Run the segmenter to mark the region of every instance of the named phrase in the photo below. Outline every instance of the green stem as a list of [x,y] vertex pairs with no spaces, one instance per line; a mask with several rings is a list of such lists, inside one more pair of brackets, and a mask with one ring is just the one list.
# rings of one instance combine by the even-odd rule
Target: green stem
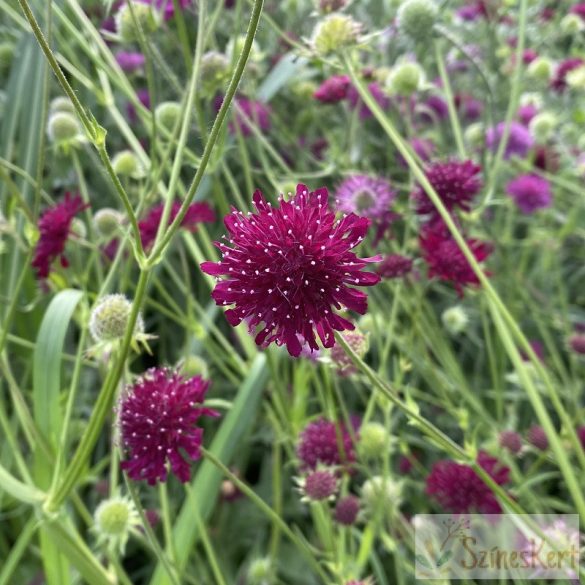
[[263,0],[255,0],[243,48],[227,90],[223,103],[214,122],[198,168],[180,209],[176,217],[161,240],[154,248],[148,260],[148,266],[154,266],[159,260],[161,255],[180,226],[185,216],[203,177],[214,147],[243,74],[251,49],[252,45],[259,23],[263,5]]

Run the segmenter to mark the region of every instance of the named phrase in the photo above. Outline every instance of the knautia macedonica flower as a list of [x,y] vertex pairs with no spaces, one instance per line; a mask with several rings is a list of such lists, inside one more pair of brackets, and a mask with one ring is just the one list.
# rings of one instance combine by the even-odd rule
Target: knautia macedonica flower
[[353,432],[352,434],[343,423],[336,423],[322,418],[308,424],[301,434],[297,448],[297,454],[304,469],[314,469],[320,464],[333,467],[353,462],[356,460],[354,438],[358,436],[359,423],[358,419],[352,420]]
[[336,474],[332,471],[325,468],[311,471],[305,476],[296,480],[299,485],[299,489],[302,495],[302,501],[321,501],[334,499],[336,493],[338,489],[339,480]]
[[64,254],[65,246],[71,231],[71,224],[76,214],[83,210],[86,206],[78,195],[72,197],[70,193],[66,193],[64,200],[44,212],[40,218],[38,224],[40,235],[36,245],[35,253],[31,265],[36,269],[38,278],[48,278],[53,261],[60,257],[62,267],[68,267],[68,262]]
[[339,499],[335,508],[334,517],[337,523],[347,526],[353,525],[356,521],[360,510],[360,502],[359,498],[353,495],[349,495]]
[[[444,460],[435,463],[426,481],[426,493],[435,499],[441,507],[446,511],[458,514],[476,512],[487,514],[497,514],[501,512],[501,508],[491,489],[486,485],[471,466],[461,464],[448,460]],[[500,464],[498,460],[484,452],[480,452],[477,458],[477,462],[493,479],[500,486],[506,484],[509,480],[510,469]]]
[[569,348],[574,352],[580,355],[585,355],[585,334],[581,333],[576,333],[571,335],[568,341]]
[[513,454],[517,454],[521,451],[522,447],[522,439],[519,433],[511,430],[503,430],[499,435],[498,439],[500,446],[506,449]]
[[[335,366],[338,374],[344,377],[357,373],[357,369],[350,357],[341,346],[336,344],[331,350],[331,360]],[[356,330],[347,332],[343,334],[344,340],[355,353],[358,357],[363,358],[367,352],[369,347],[369,337],[357,329]]]
[[257,191],[253,197],[256,213],[235,210],[225,218],[225,225],[230,235],[229,244],[217,243],[223,257],[219,263],[205,262],[201,265],[203,272],[218,277],[227,277],[217,283],[212,295],[218,305],[235,305],[225,313],[228,320],[233,327],[245,320],[252,331],[262,324],[255,343],[264,347],[274,342],[278,345],[285,345],[292,356],[299,357],[302,347],[299,336],[306,341],[312,350],[317,350],[316,333],[326,348],[335,346],[334,331],[353,330],[355,325],[333,311],[345,308],[364,314],[367,308],[367,295],[354,286],[372,286],[381,280],[378,275],[361,270],[370,262],[378,261],[378,257],[362,259],[350,251],[364,239],[370,221],[352,214],[339,219],[328,209],[328,193],[325,187],[311,193],[305,185],[299,184],[295,195],[289,202],[280,197],[279,205],[274,207]]
[[[449,211],[458,208],[466,211],[470,211],[472,201],[482,188],[481,167],[470,160],[465,161],[450,161],[446,163],[436,163],[429,166],[425,173],[430,183],[445,206]],[[425,215],[429,214],[438,215],[437,210],[423,188],[419,184],[412,194],[412,198],[415,205],[415,209],[418,214]]]
[[118,64],[124,72],[134,72],[139,70],[143,68],[145,64],[145,56],[139,52],[120,51],[115,54],[115,58]]
[[[504,158],[508,159],[514,156],[521,158],[525,158],[530,150],[534,145],[534,138],[528,129],[522,124],[518,122],[512,121],[510,125],[509,135],[504,152]],[[505,123],[501,121],[496,127],[488,129],[486,136],[486,143],[489,149],[496,152],[504,135]]]
[[[161,203],[152,208],[144,219],[138,223],[142,244],[144,249],[148,249],[155,240],[165,205]],[[215,215],[209,204],[202,202],[198,202],[190,205],[186,214],[181,223],[181,227],[191,232],[195,231],[198,223],[210,223],[215,221]],[[171,212],[169,218],[169,226],[176,217],[181,207],[181,202],[174,202],[171,208]]]
[[336,75],[324,80],[314,93],[314,98],[323,103],[329,104],[338,103],[346,98],[351,83],[350,78],[346,75]]
[[[429,277],[435,277],[453,283],[458,293],[462,296],[464,285],[479,285],[480,281],[466,258],[456,242],[450,235],[444,225],[430,224],[422,228],[419,239],[423,257],[429,268]],[[493,250],[491,244],[474,239],[467,239],[466,243],[479,263],[487,259]]]
[[[169,20],[174,16],[175,12],[175,5],[174,0],[140,0],[138,1],[144,4],[149,4],[155,6],[159,10],[164,9],[163,14],[165,20]],[[188,7],[192,2],[192,0],[179,0],[178,5],[180,9],[184,9]]]
[[234,110],[235,114],[234,122],[230,122],[229,127],[232,133],[240,132],[244,138],[253,135],[252,125],[256,125],[260,131],[265,132],[269,131],[271,127],[270,112],[269,107],[262,102],[255,100],[251,100],[244,98],[236,98]]
[[405,276],[412,271],[413,265],[413,259],[399,254],[391,254],[386,256],[378,266],[377,273],[383,278],[391,279],[400,278]]
[[548,449],[549,445],[549,441],[547,436],[544,430],[541,426],[537,425],[532,425],[529,429],[526,435],[526,438],[529,443],[539,450],[544,451]]
[[201,416],[220,416],[216,411],[201,406],[210,383],[199,376],[187,379],[175,372],[164,368],[151,368],[132,385],[126,388],[119,407],[122,445],[128,457],[121,464],[132,480],[146,480],[151,486],[160,481],[166,481],[169,467],[182,483],[189,481],[190,475],[190,462],[200,458],[203,430],[196,425]]
[[347,177],[338,187],[335,194],[335,203],[337,210],[347,213],[352,213],[375,220],[381,219],[388,210],[395,197],[395,193],[391,188],[389,182],[384,179],[365,175],[358,174]]
[[530,214],[540,209],[550,207],[552,200],[552,196],[550,184],[547,180],[536,175],[529,175],[522,175],[511,181],[506,186],[506,191],[513,199],[520,211],[525,214]]

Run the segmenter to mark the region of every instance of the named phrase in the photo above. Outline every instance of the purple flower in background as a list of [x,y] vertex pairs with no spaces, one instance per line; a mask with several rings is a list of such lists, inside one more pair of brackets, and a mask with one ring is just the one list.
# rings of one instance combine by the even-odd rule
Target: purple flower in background
[[235,133],[238,129],[244,137],[250,137],[253,133],[251,123],[256,125],[263,132],[269,131],[271,127],[270,114],[270,109],[263,102],[251,100],[244,98],[236,98],[234,105],[235,117],[234,122],[231,122],[229,126],[232,133]]
[[544,178],[534,175],[522,175],[511,181],[507,184],[506,189],[507,193],[511,196],[522,213],[530,214],[540,209],[550,207],[552,200],[552,195],[549,182]]
[[[510,130],[503,158],[508,159],[514,155],[524,159],[534,144],[534,140],[528,129],[522,124],[518,122],[512,121],[510,125]],[[486,136],[486,141],[488,148],[495,152],[498,148],[504,132],[505,122],[501,122],[494,128],[488,129]]]
[[126,72],[134,72],[140,69],[144,66],[145,62],[145,58],[143,54],[139,52],[134,52],[120,51],[116,53],[115,57],[122,70]]
[[[150,109],[150,97],[147,89],[145,88],[137,90],[136,94],[140,102],[145,108]],[[138,117],[136,108],[130,101],[127,105],[127,112],[129,121],[134,124],[138,121]]]
[[[369,118],[373,115],[371,111],[362,101],[356,88],[352,86],[350,86],[347,93],[347,98],[352,109],[358,109],[360,119],[364,120]],[[391,100],[383,91],[380,85],[376,82],[372,82],[368,84],[368,89],[379,106],[384,110],[388,109],[390,106]]]
[[569,72],[579,67],[584,63],[583,59],[577,57],[575,58],[569,58],[562,61],[557,68],[554,78],[551,81],[551,87],[559,93],[563,93],[567,86],[566,77]]
[[430,123],[437,121],[445,120],[448,116],[448,107],[446,101],[441,97],[437,95],[431,95],[422,104],[423,108],[420,113],[420,117],[423,122]]
[[[432,141],[424,138],[412,138],[410,141],[410,145],[414,151],[423,162],[429,162],[435,151],[435,146]],[[404,168],[409,168],[403,156],[399,153],[396,155],[398,164]]]
[[528,126],[533,118],[535,117],[538,112],[538,110],[536,106],[532,104],[527,104],[520,107],[517,114],[518,118],[523,125]]
[[345,213],[352,213],[375,220],[381,218],[388,209],[395,197],[395,193],[391,188],[389,183],[385,179],[363,175],[352,175],[345,179],[336,190],[335,197],[336,208]]
[[329,104],[338,103],[347,97],[349,86],[350,88],[350,78],[345,75],[336,75],[330,77],[321,83],[321,84],[313,94],[314,98],[323,103]]
[[[160,10],[163,9],[162,13],[163,13],[165,20],[169,20],[173,17],[175,13],[173,0],[139,0],[141,3],[153,5],[155,7]],[[178,0],[179,8],[184,9],[192,3],[191,0]]]

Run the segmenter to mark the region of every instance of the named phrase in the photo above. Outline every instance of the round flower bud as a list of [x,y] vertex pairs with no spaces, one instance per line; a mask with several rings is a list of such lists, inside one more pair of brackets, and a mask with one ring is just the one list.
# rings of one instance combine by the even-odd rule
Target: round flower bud
[[205,89],[210,93],[223,85],[229,75],[230,67],[230,63],[226,55],[217,51],[209,51],[202,56],[201,63],[201,78]]
[[175,125],[181,117],[182,113],[182,108],[180,103],[172,101],[166,101],[158,105],[155,110],[155,116],[157,123],[170,132],[174,129]]
[[294,95],[299,98],[305,100],[310,100],[314,95],[317,88],[316,84],[309,80],[303,80],[293,85],[291,89]]
[[2,42],[0,45],[0,72],[8,69],[11,65],[13,60],[14,50],[14,45],[9,42]]
[[387,86],[391,93],[396,95],[408,97],[415,93],[420,87],[424,78],[424,72],[418,64],[413,62],[405,62],[395,67],[391,72],[387,80]]
[[300,481],[301,490],[303,494],[303,500],[316,501],[320,501],[333,498],[338,488],[338,479],[335,474],[327,470],[319,469],[309,473],[307,476]]
[[[240,55],[244,46],[246,39],[245,35],[239,35],[234,38],[232,36],[226,46],[225,53],[228,59],[230,59],[235,55],[236,57]],[[252,44],[248,61],[254,63],[261,63],[264,59],[264,54],[256,40],[254,40]]]
[[522,448],[522,438],[517,432],[509,430],[503,430],[499,435],[499,442],[500,446],[508,450],[510,453],[515,454],[519,453]]
[[576,14],[571,13],[566,15],[561,19],[560,24],[560,29],[563,34],[570,36],[576,35],[584,29],[584,24],[580,16]]
[[115,16],[116,28],[118,34],[124,42],[133,42],[139,40],[139,31],[135,24],[139,24],[145,36],[153,33],[159,28],[159,18],[156,12],[150,4],[146,4],[134,0],[130,1],[131,7],[126,2],[122,4]]
[[358,454],[365,459],[374,459],[384,457],[387,453],[390,443],[390,437],[384,425],[376,422],[372,422],[361,425],[360,430],[358,444]]
[[183,376],[190,378],[197,376],[200,376],[204,378],[208,378],[208,366],[206,362],[199,356],[192,355],[194,356],[189,356],[185,359],[184,359],[180,365],[180,370]]
[[585,334],[581,333],[573,334],[569,339],[569,346],[572,351],[576,353],[581,355],[585,355]]
[[398,509],[401,502],[402,488],[402,484],[393,480],[388,477],[378,476],[374,476],[363,484],[361,491],[361,498],[364,506],[369,515],[378,514],[385,512],[391,513]]
[[274,569],[271,560],[268,558],[260,558],[252,561],[248,569],[246,581],[247,585],[269,585],[274,582]]
[[548,438],[543,428],[537,425],[532,425],[529,429],[526,436],[527,441],[532,445],[539,450],[544,451],[548,449],[549,443]]
[[321,13],[326,14],[339,10],[340,10],[346,6],[349,0],[316,0],[316,7]]
[[468,316],[464,308],[458,305],[449,308],[444,311],[441,316],[441,319],[444,326],[451,335],[457,335],[463,331],[464,331],[468,324],[469,320]]
[[316,53],[322,56],[327,56],[349,46],[353,45],[357,42],[361,29],[361,25],[351,17],[347,15],[338,13],[334,13],[321,20],[315,27],[312,37],[312,46]]
[[110,237],[114,235],[124,220],[124,215],[117,210],[112,208],[102,208],[94,214],[93,220],[96,230],[100,236],[106,237]]
[[47,127],[47,134],[51,142],[56,143],[64,143],[73,141],[80,137],[81,131],[77,118],[73,114],[66,112],[57,112],[49,116]]
[[133,503],[129,498],[118,497],[114,497],[100,503],[94,514],[95,530],[97,533],[99,541],[113,548],[117,548],[123,553],[131,528],[140,526],[140,521],[139,516]]
[[[94,308],[91,313],[89,324],[90,333],[96,342],[106,342],[113,341],[120,338],[124,335],[132,309],[132,304],[123,294],[111,294],[102,298]],[[142,333],[144,328],[142,319],[139,315],[135,327],[135,334]]]
[[75,238],[84,239],[87,237],[87,228],[83,220],[76,217],[72,219],[70,231]]
[[569,87],[576,89],[585,89],[585,66],[580,66],[567,73],[566,77],[566,81]]
[[[340,344],[337,342],[330,352],[332,362],[336,365],[339,374],[346,376],[357,372],[357,371],[351,359]],[[347,331],[343,333],[343,338],[353,351],[361,358],[367,353],[369,346],[368,336],[357,329],[353,331]]]
[[546,142],[552,135],[557,125],[557,120],[555,115],[549,112],[542,112],[535,115],[530,122],[529,128],[535,139],[539,142]]
[[414,40],[421,40],[428,38],[436,21],[438,13],[437,7],[432,0],[406,0],[400,7],[398,11],[398,23],[399,29]]
[[123,150],[115,155],[112,160],[112,167],[115,173],[120,176],[126,176],[137,179],[144,176],[144,172],[141,164],[135,153],[130,150]]
[[64,96],[58,96],[51,101],[49,106],[49,110],[51,114],[61,112],[71,113],[69,114],[75,115],[75,109],[72,102],[68,97]]
[[528,76],[535,80],[546,83],[550,80],[553,72],[553,64],[551,60],[545,57],[538,57],[529,64],[526,70]]
[[339,499],[335,508],[334,518],[337,523],[347,526],[353,525],[356,521],[360,510],[360,501],[355,495],[349,495]]

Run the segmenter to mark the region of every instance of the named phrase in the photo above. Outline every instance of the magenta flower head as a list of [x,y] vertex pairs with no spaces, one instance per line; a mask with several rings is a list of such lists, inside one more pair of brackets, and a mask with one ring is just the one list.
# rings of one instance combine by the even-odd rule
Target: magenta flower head
[[[461,464],[448,460],[444,460],[435,463],[426,481],[426,493],[435,499],[444,510],[457,514],[475,512],[487,514],[497,514],[501,512],[501,508],[492,491],[477,474],[471,466]],[[476,462],[487,472],[498,485],[505,485],[509,480],[510,469],[500,464],[498,460],[484,452],[480,452]]]
[[377,272],[382,278],[393,279],[400,278],[405,276],[412,271],[413,261],[411,258],[397,254],[391,254],[386,256],[378,266]]
[[76,214],[87,207],[78,195],[72,197],[70,193],[66,193],[63,201],[48,209],[43,213],[38,222],[39,237],[32,262],[32,266],[36,269],[38,278],[44,279],[48,277],[53,261],[60,257],[62,267],[68,267],[68,262],[64,254],[65,246],[71,231],[71,224]]
[[335,75],[325,80],[317,89],[313,94],[314,98],[323,103],[328,104],[332,104],[337,103],[343,100],[347,97],[348,90],[350,86],[350,78],[345,75]]
[[164,368],[151,368],[131,386],[127,387],[119,407],[122,444],[128,458],[120,464],[132,480],[146,480],[150,486],[167,479],[167,464],[180,481],[184,483],[190,480],[189,462],[199,459],[203,435],[203,430],[196,425],[201,416],[220,416],[213,410],[200,406],[203,402],[210,383],[199,376],[187,379],[175,372]]
[[[443,203],[448,210],[459,208],[466,211],[470,211],[472,201],[482,188],[481,167],[470,160],[465,161],[450,161],[446,163],[435,163],[429,166],[426,172],[427,178]],[[438,212],[422,187],[418,185],[412,194],[412,199],[415,205],[416,213],[422,215],[430,214],[437,216]]]
[[237,98],[235,101],[235,115],[234,122],[230,122],[229,127],[231,132],[235,133],[239,130],[245,138],[253,134],[252,124],[256,125],[262,132],[267,132],[271,129],[270,112],[269,107],[263,103],[259,101],[250,100],[245,98]]
[[559,93],[563,93],[567,87],[567,74],[584,64],[584,60],[578,57],[573,58],[569,58],[562,61],[558,66],[551,82],[551,87]]
[[356,521],[360,510],[360,499],[353,495],[349,495],[339,499],[335,508],[334,517],[336,522],[345,526],[353,525]]
[[273,207],[257,190],[253,197],[256,212],[246,214],[235,210],[223,220],[230,235],[229,244],[216,243],[223,255],[219,263],[205,262],[200,266],[203,272],[217,277],[226,276],[215,287],[212,296],[218,305],[235,305],[225,313],[229,323],[234,326],[246,320],[251,331],[263,324],[256,336],[256,344],[265,347],[274,341],[278,345],[286,345],[291,356],[299,357],[302,347],[299,336],[306,341],[312,350],[317,350],[316,332],[325,348],[332,348],[335,342],[333,331],[354,330],[354,324],[334,312],[344,307],[363,315],[367,309],[367,295],[354,286],[371,286],[380,281],[379,275],[361,270],[370,262],[377,262],[379,257],[360,259],[351,250],[364,240],[370,221],[352,214],[337,220],[328,207],[328,193],[325,187],[311,193],[304,184],[298,184],[295,196],[288,202],[280,198],[278,207]]
[[538,210],[550,207],[552,202],[552,196],[550,184],[547,180],[539,176],[527,174],[518,177],[507,184],[506,191],[513,199],[520,211],[525,214],[531,214]]
[[337,189],[335,195],[335,202],[337,210],[346,213],[352,213],[375,220],[381,219],[389,209],[391,204],[395,198],[395,193],[391,188],[389,182],[381,178],[362,175],[351,175],[342,182]]
[[[447,228],[442,224],[435,222],[424,227],[421,231],[419,239],[424,259],[428,265],[430,278],[435,277],[453,283],[459,295],[463,296],[463,287],[467,285],[480,285],[479,280],[458,245],[448,232]],[[478,262],[482,262],[487,259],[493,250],[490,244],[474,239],[467,239],[467,244]]]
[[123,71],[128,72],[133,72],[139,70],[144,66],[145,62],[145,58],[143,54],[139,52],[118,51],[115,56],[117,62]]
[[[297,448],[297,454],[304,469],[314,469],[320,464],[327,466],[338,466],[354,462],[356,461],[355,444],[352,435],[343,423],[337,423],[321,418],[308,424],[301,434]],[[356,439],[359,427],[359,419],[352,419],[353,434]]]
[[[164,8],[163,15],[165,20],[169,20],[175,15],[174,0],[138,0],[144,4],[148,4],[152,5],[158,9]],[[179,0],[178,4],[181,9],[185,9],[193,2],[190,0]]]
[[506,449],[513,454],[517,454],[521,451],[522,447],[522,439],[519,433],[512,430],[505,430],[500,433],[498,438],[500,446]]
[[[164,205],[163,203],[153,206],[145,218],[138,223],[140,233],[143,247],[145,250],[149,248],[155,240],[159,225],[162,217]],[[198,223],[210,223],[215,221],[215,215],[209,204],[202,202],[197,202],[190,205],[184,218],[181,223],[181,227],[191,232],[195,231]],[[181,202],[175,201],[172,206],[169,218],[169,224],[175,219],[181,207]]]
[[[518,122],[512,121],[510,125],[510,130],[507,143],[504,152],[504,157],[506,160],[514,156],[521,158],[525,158],[534,144],[534,139],[528,129],[522,124]],[[498,148],[504,133],[505,122],[501,122],[494,128],[487,129],[486,138],[486,143],[489,149],[495,152]]]
[[527,432],[526,437],[527,441],[536,448],[542,451],[548,450],[549,443],[548,438],[544,430],[541,426],[537,425],[532,425]]

